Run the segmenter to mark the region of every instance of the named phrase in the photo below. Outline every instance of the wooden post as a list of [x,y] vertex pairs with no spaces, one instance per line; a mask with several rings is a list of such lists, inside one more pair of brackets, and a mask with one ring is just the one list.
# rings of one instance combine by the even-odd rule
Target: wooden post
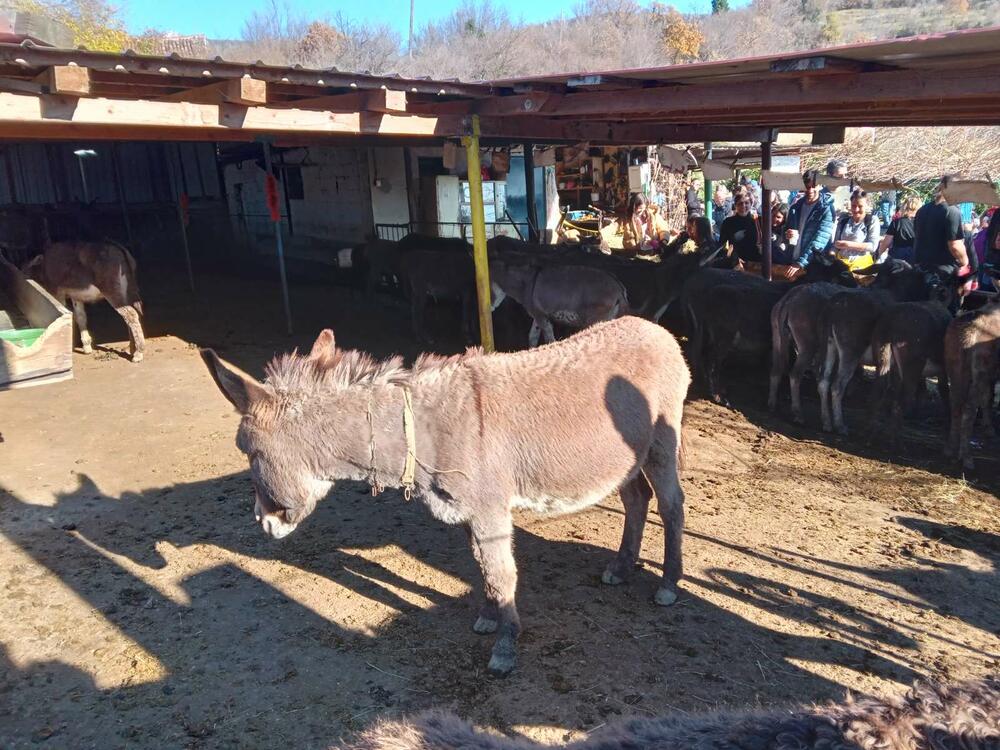
[[[706,177],[704,179],[704,197],[705,215],[714,234],[715,228],[712,219],[712,208],[713,184],[711,180]],[[712,159],[713,147],[712,142],[705,142],[705,159]]]
[[534,164],[533,155],[533,143],[526,141],[523,145],[524,155],[524,166],[527,207],[527,220],[529,227],[529,240],[537,244],[540,240],[540,236],[535,198]]
[[119,144],[116,142],[112,144],[112,162],[117,191],[128,241],[128,249],[135,255],[139,255],[134,244],[134,238],[128,210],[122,178],[120,164]]
[[466,148],[468,178],[470,189],[472,230],[481,340],[481,345],[487,353],[495,351],[493,333],[487,248],[479,144],[480,128],[478,115],[473,115],[471,119],[472,134],[463,137],[462,141]]
[[772,191],[763,184],[763,172],[771,169],[772,161],[772,141],[761,142],[761,168],[762,172],[761,181],[762,192],[761,221],[761,228],[762,276],[769,281],[772,280],[772,259],[771,226],[772,213],[771,208],[771,201]]
[[[284,309],[286,320],[287,331],[289,335],[293,334],[293,329],[285,263],[281,225],[279,216],[274,224],[280,278],[282,289]],[[264,140],[263,147],[266,174],[265,180],[272,176],[272,162],[270,144]]]

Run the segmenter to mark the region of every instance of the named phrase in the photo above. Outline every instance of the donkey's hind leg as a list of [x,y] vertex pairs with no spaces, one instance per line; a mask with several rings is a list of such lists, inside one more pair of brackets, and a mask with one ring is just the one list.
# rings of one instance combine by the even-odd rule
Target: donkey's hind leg
[[656,497],[664,531],[664,560],[662,581],[654,599],[658,605],[668,606],[677,600],[677,585],[682,575],[682,546],[684,523],[684,496],[680,483],[678,462],[679,436],[673,428],[661,423],[658,427],[643,471]]
[[91,354],[93,350],[92,347],[92,339],[88,329],[87,317],[84,304],[81,300],[72,299],[74,317],[80,334],[82,350],[83,354]]
[[129,330],[130,338],[130,346],[132,362],[137,363],[141,362],[144,357],[145,345],[144,335],[141,324],[139,313],[133,305],[123,305],[115,308],[118,313],[124,320]]
[[640,552],[642,539],[648,511],[649,502],[652,496],[652,490],[644,476],[641,473],[621,487],[620,494],[625,510],[625,522],[622,541],[616,558],[608,565],[601,577],[604,584],[617,585],[627,580],[635,568]]

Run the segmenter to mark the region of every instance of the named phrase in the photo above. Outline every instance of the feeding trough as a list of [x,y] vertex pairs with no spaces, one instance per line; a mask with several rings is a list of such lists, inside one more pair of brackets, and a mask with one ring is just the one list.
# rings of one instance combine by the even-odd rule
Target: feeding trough
[[69,311],[35,282],[28,279],[14,266],[0,257],[0,390],[56,382],[72,377],[72,319]]

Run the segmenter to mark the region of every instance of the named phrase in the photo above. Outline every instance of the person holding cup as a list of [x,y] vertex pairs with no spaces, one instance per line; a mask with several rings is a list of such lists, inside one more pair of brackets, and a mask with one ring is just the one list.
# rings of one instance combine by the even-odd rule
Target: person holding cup
[[789,246],[789,259],[793,261],[784,270],[785,278],[792,279],[801,274],[814,257],[820,257],[826,253],[831,243],[835,222],[834,198],[830,193],[821,193],[818,186],[818,170],[808,170],[802,175],[804,188],[803,193],[789,209],[786,223],[785,238]]

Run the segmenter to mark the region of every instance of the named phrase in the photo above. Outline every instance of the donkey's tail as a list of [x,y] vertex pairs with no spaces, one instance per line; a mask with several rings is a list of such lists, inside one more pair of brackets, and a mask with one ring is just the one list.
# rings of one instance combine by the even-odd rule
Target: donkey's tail
[[107,245],[120,252],[124,259],[123,280],[125,302],[133,307],[144,318],[144,312],[137,279],[137,264],[135,258],[125,246],[113,240],[106,240]]

